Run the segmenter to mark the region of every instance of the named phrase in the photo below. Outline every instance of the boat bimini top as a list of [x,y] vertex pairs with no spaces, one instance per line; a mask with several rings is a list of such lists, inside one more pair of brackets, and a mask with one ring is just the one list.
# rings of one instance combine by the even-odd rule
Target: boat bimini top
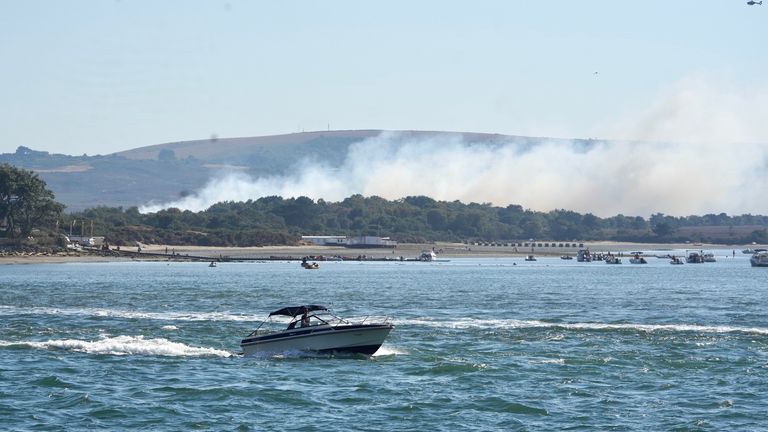
[[283,316],[287,316],[293,318],[300,315],[314,311],[329,311],[325,306],[317,305],[301,305],[303,306],[286,307],[270,313],[268,317],[271,317],[276,315]]
[[[350,324],[346,320],[333,314],[326,306],[318,305],[303,305],[295,306],[285,307],[272,312],[268,315],[267,319],[261,322],[256,329],[249,334],[249,337],[259,334],[263,326],[268,323],[276,324],[271,317],[289,317],[290,319],[288,326],[285,330],[290,330],[296,327],[301,320],[303,315],[307,313],[307,318],[315,320],[315,325],[327,325]],[[313,312],[317,311],[322,312],[324,316],[322,318]],[[275,331],[275,329],[265,331],[268,333]]]

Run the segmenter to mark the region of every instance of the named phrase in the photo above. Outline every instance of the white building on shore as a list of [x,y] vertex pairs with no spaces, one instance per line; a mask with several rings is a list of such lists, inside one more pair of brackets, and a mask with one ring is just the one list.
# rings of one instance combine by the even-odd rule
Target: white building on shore
[[372,248],[376,247],[387,248],[394,248],[397,246],[397,242],[392,240],[388,237],[366,236],[349,237],[345,236],[301,236],[302,241],[321,246],[339,246],[353,248]]

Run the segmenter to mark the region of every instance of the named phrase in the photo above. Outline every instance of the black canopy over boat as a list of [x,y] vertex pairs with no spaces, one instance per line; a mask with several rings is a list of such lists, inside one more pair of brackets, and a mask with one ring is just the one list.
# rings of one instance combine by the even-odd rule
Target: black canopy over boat
[[318,305],[301,305],[303,306],[286,307],[270,313],[269,317],[277,315],[282,316],[295,317],[302,314],[307,313],[314,311],[325,311],[329,310],[324,306]]

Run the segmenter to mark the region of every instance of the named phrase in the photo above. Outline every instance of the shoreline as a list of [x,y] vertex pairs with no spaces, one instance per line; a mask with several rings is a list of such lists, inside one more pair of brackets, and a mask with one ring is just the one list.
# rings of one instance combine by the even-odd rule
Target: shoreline
[[[97,251],[72,252],[65,254],[25,253],[0,256],[0,264],[81,263],[144,261],[224,261],[297,260],[307,255],[312,260],[321,260],[321,257],[343,257],[348,260],[354,260],[360,257],[372,260],[415,260],[423,250],[434,250],[440,258],[512,258],[530,255],[541,256],[577,255],[578,247],[537,247],[519,248],[500,246],[483,246],[438,242],[429,244],[400,244],[395,248],[351,248],[311,245],[289,246],[238,247],[173,246],[169,245],[142,245],[141,253],[135,248],[123,248],[121,256],[109,255],[105,256]],[[766,245],[741,245],[632,243],[624,242],[596,242],[584,243],[584,247],[595,253],[613,252],[619,254],[624,254],[634,251],[707,250],[731,250],[738,254],[745,248],[760,248]]]

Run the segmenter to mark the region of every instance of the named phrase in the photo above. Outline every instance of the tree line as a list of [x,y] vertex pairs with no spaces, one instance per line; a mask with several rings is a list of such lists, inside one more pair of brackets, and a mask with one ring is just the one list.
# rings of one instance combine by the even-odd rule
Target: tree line
[[545,212],[524,209],[521,205],[496,206],[486,203],[463,203],[459,201],[440,201],[424,196],[413,196],[395,200],[354,195],[339,202],[329,202],[322,199],[267,197],[241,202],[220,202],[201,212],[184,211],[172,208],[153,213],[140,213],[137,207],[99,207],[72,213],[63,213],[64,206],[55,201],[53,194],[35,173],[7,165],[0,165],[0,236],[11,238],[26,238],[36,229],[55,237],[65,234],[105,236],[111,244],[133,245],[137,242],[177,245],[225,246],[292,245],[299,243],[301,235],[367,235],[387,237],[405,243],[425,243],[437,241],[466,242],[482,241],[555,240],[662,242],[696,241],[733,244],[755,242],[768,243],[768,216],[750,215],[729,216],[725,213],[678,217],[658,213],[648,217],[618,215],[604,218],[562,209]]
[[135,206],[127,209],[99,207],[66,216],[78,220],[94,221],[100,232],[114,241],[213,246],[297,245],[301,235],[365,235],[387,237],[405,243],[497,241],[509,241],[535,239],[596,241],[603,240],[645,242],[710,242],[736,244],[753,242],[768,243],[768,217],[756,215],[729,216],[723,213],[700,216],[673,217],[659,213],[648,218],[620,215],[604,218],[563,209],[544,212],[529,210],[517,205],[502,207],[487,204],[438,201],[421,195],[395,200],[354,195],[339,202],[316,201],[306,197],[288,198],[273,196],[242,202],[221,202],[200,213],[172,208],[154,213],[141,214]]

